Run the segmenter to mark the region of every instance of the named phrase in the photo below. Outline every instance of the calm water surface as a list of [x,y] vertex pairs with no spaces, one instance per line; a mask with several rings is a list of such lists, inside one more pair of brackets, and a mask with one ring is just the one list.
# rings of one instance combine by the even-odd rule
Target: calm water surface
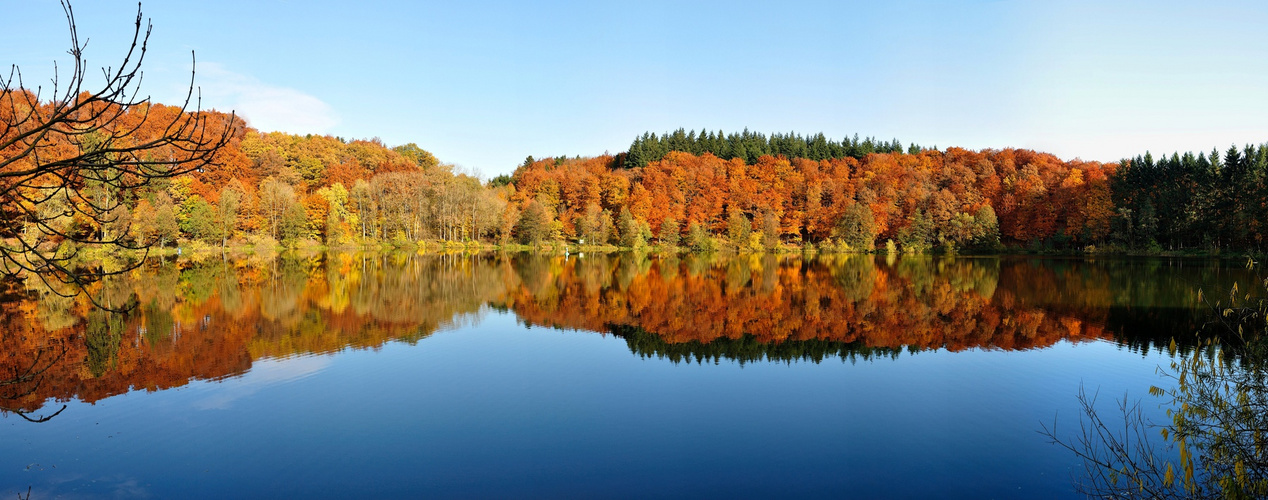
[[[32,498],[75,497],[575,497],[813,496],[1006,498],[1071,497],[1080,462],[1038,434],[1041,422],[1075,425],[1079,384],[1099,392],[1108,409],[1116,396],[1143,397],[1168,359],[1156,346],[1189,339],[1205,313],[1193,305],[1197,289],[1217,290],[1250,278],[1236,265],[1200,260],[822,257],[662,258],[623,256],[331,256],[258,261],[155,264],[95,286],[88,293],[101,302],[131,307],[126,314],[94,310],[85,297],[63,299],[31,285],[10,285],[0,301],[0,497],[33,491]],[[1147,413],[1161,412],[1146,399]]]

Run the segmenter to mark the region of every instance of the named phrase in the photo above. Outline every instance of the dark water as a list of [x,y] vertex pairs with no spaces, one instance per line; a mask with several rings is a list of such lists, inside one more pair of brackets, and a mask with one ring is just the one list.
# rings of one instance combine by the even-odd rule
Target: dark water
[[[1168,357],[1157,348],[1176,338],[1183,347],[1206,316],[1195,295],[1253,279],[1236,264],[1202,260],[962,259],[841,257],[650,258],[627,255],[586,257],[354,255],[260,261],[157,264],[101,283],[75,299],[62,298],[32,285],[9,285],[0,319],[0,496],[65,497],[630,497],[769,496],[994,498],[1071,497],[1079,462],[1037,433],[1041,422],[1075,425],[1079,385],[1099,391],[1108,407],[1116,396],[1143,397]],[[89,297],[129,312],[109,314],[90,307]]]

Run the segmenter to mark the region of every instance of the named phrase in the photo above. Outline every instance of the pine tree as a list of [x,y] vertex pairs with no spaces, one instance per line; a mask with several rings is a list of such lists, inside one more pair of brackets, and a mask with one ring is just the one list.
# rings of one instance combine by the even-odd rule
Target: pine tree
[[864,251],[870,251],[874,246],[875,236],[875,219],[873,214],[867,206],[859,203],[855,203],[846,209],[838,221],[834,232],[836,237],[852,249]]
[[522,244],[536,244],[543,240],[547,235],[549,222],[547,219],[545,211],[541,204],[534,200],[526,206],[514,228],[514,234],[517,240]]
[[671,217],[664,220],[661,224],[659,238],[662,245],[673,247],[678,246],[680,239],[679,231],[680,229],[677,220]]
[[619,233],[621,245],[627,247],[635,247],[640,246],[641,233],[638,225],[627,207],[622,207],[617,220],[617,228]]

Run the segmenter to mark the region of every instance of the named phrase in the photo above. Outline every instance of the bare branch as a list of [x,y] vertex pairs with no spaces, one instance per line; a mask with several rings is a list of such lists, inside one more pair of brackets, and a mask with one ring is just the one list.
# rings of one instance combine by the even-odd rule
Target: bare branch
[[20,69],[13,65],[8,76],[0,79],[0,277],[30,277],[79,287],[108,275],[130,271],[141,262],[113,271],[84,269],[79,258],[83,247],[139,251],[148,249],[153,242],[134,238],[120,230],[113,233],[107,229],[120,221],[120,209],[160,181],[219,164],[216,156],[237,131],[235,114],[230,113],[224,122],[222,115],[203,111],[193,69],[184,102],[177,108],[154,104],[139,92],[152,27],[138,6],[132,40],[118,65],[101,67],[104,82],[95,91],[86,92],[86,40],[80,40],[72,6],[61,0],[70,39],[71,68],[64,81],[55,61],[49,102],[42,100],[43,88],[26,89]]

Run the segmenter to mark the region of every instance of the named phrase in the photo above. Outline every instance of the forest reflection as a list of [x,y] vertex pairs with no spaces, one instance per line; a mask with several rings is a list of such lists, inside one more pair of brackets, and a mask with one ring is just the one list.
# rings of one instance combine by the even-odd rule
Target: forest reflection
[[1048,347],[1062,340],[1114,339],[1135,350],[1161,346],[1175,338],[1183,345],[1209,316],[1195,300],[1198,288],[1223,289],[1236,280],[1252,279],[1243,269],[1213,261],[1118,259],[1097,261],[1077,259],[882,257],[837,255],[807,259],[763,255],[735,258],[683,257],[651,260],[629,255],[601,258],[527,262],[518,269],[525,285],[509,295],[516,315],[529,324],[607,332],[625,339],[633,353],[678,361],[735,360],[742,362],[872,358],[930,349],[957,351],[974,348],[1014,350]]
[[[79,297],[65,298],[41,287],[39,280],[5,283],[0,299],[0,411],[35,418],[49,401],[95,401],[131,390],[158,390],[245,373],[259,359],[379,347],[389,341],[415,342],[441,330],[477,322],[486,314],[509,310],[525,325],[593,331],[622,338],[635,355],[691,362],[734,360],[741,362],[880,358],[929,349],[1033,349],[1067,340],[1112,339],[1139,350],[1189,338],[1206,314],[1194,301],[1199,286],[1212,291],[1250,277],[1237,266],[1212,261],[1152,260],[1066,260],[845,256],[662,257],[626,253],[595,256],[339,254],[228,262],[157,262],[95,284]],[[124,312],[109,312],[93,307],[90,298]]]

